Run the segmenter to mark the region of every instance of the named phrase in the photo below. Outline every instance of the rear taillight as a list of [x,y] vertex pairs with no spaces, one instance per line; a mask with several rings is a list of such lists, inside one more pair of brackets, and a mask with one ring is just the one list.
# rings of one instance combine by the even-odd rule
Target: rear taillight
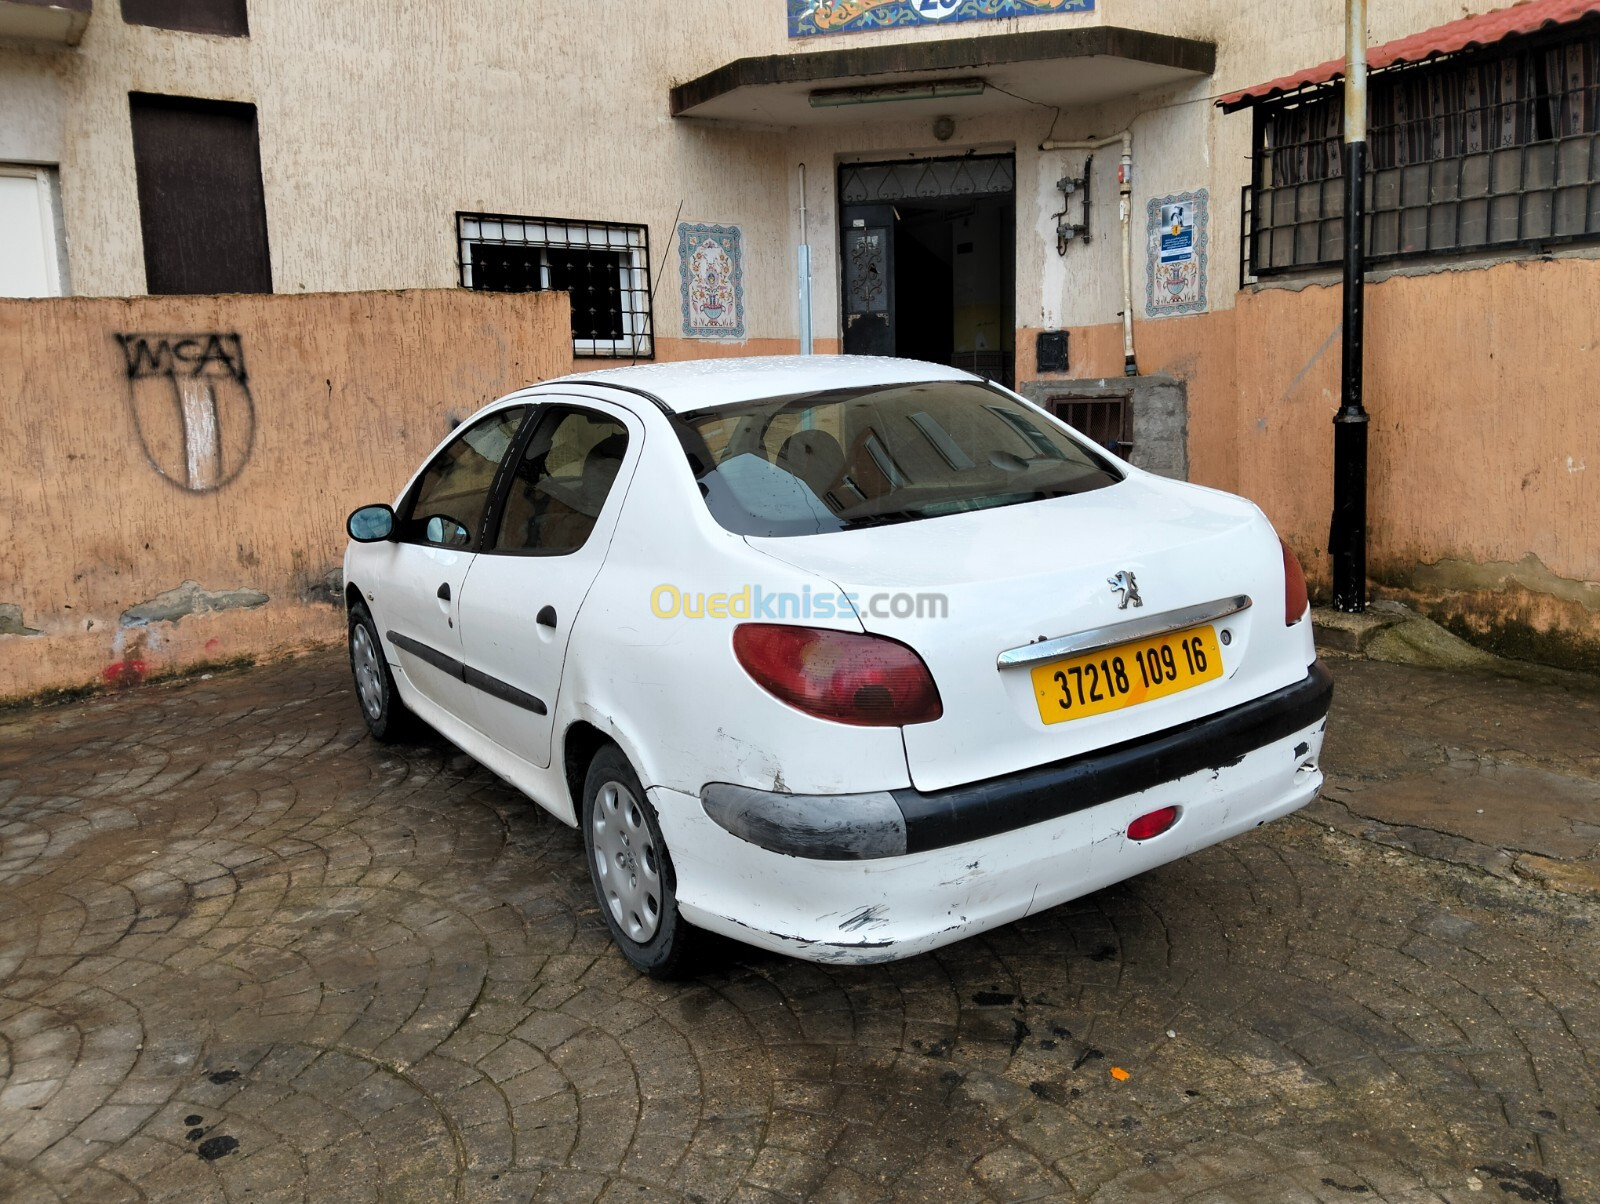
[[797,709],[821,718],[858,726],[900,726],[934,721],[942,716],[942,704],[932,676],[918,654],[900,642],[879,636],[779,624],[742,624],[734,630],[733,645],[738,662],[763,689]]
[[1280,539],[1285,580],[1285,625],[1292,625],[1304,618],[1308,605],[1308,591],[1305,577],[1299,561],[1287,543]]

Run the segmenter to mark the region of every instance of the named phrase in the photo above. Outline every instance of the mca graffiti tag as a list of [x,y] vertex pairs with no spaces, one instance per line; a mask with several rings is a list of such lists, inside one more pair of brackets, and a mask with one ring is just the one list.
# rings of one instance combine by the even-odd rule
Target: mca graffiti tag
[[253,445],[255,419],[239,334],[205,333],[129,333],[115,336],[124,354],[132,413],[144,453],[157,472],[180,487],[200,494],[215,491],[235,479],[248,461]]

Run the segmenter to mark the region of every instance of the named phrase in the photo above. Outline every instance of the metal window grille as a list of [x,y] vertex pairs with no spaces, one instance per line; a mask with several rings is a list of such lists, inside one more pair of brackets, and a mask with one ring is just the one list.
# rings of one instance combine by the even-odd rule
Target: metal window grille
[[580,357],[653,358],[653,328],[650,297],[650,259],[647,226],[483,213],[457,213],[460,286],[489,291],[561,291],[569,293],[574,354]]
[[1241,288],[1256,281],[1252,263],[1252,248],[1254,244],[1252,236],[1253,214],[1252,204],[1254,191],[1252,185],[1245,185],[1241,190],[1239,254],[1239,283]]
[[[1600,240],[1600,28],[1587,24],[1505,45],[1374,73],[1369,86],[1367,255],[1375,261]],[[1342,84],[1309,89],[1256,106],[1252,184],[1244,213],[1242,279],[1340,263],[1343,249]]]
[[1044,405],[1047,410],[1096,444],[1126,459],[1133,447],[1132,430],[1132,407],[1127,397],[1092,397],[1050,396]]
[[951,358],[951,366],[967,371],[1008,388],[1014,387],[1014,352],[1001,350],[955,352]]
[[923,197],[946,197],[976,195],[1006,195],[1015,191],[1015,158],[1008,154],[882,163],[845,164],[840,167],[839,195],[842,203],[851,204],[897,202]]

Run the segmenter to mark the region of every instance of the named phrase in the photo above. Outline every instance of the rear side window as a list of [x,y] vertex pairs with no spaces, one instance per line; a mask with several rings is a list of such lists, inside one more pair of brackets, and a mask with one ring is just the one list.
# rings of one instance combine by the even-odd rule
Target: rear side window
[[576,551],[588,541],[620,470],[628,443],[627,430],[617,419],[592,411],[565,406],[548,409],[540,418],[512,474],[493,551],[554,554]]
[[906,384],[794,396],[733,405],[684,415],[678,430],[709,509],[723,527],[739,534],[769,536],[811,534],[925,519],[953,513],[1027,503],[1107,487],[1123,479],[1111,462],[1077,442],[1052,421],[1001,392],[979,383],[958,381]]
[[434,544],[475,551],[496,474],[528,411],[526,406],[497,411],[477,421],[441,450],[416,483],[399,526],[399,538],[405,542]]

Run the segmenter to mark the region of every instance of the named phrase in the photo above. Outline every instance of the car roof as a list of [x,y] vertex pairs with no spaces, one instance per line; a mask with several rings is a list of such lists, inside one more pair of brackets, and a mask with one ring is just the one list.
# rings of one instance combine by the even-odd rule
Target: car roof
[[739,357],[649,364],[574,374],[543,383],[540,388],[561,384],[614,385],[651,394],[673,412],[681,413],[760,399],[847,388],[938,381],[971,381],[980,379],[958,369],[923,361],[870,356],[798,355]]

